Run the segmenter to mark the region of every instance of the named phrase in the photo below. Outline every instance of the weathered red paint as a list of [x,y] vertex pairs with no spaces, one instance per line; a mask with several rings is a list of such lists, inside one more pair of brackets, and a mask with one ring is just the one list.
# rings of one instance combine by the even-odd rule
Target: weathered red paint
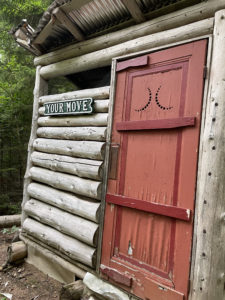
[[146,55],[144,56],[143,56],[133,59],[122,61],[117,63],[116,71],[118,72],[129,68],[132,67],[137,67],[144,66],[148,65],[148,61],[149,57]]
[[132,277],[125,274],[121,273],[116,270],[109,268],[103,265],[101,265],[100,268],[101,272],[109,277],[114,281],[123,285],[128,286],[126,287],[131,287],[132,283]]
[[195,117],[182,117],[180,118],[174,118],[162,120],[152,120],[140,121],[136,121],[118,122],[116,125],[116,130],[119,131],[138,130],[142,130],[163,129],[170,129],[174,128],[190,126],[194,126],[195,124]]
[[121,287],[143,299],[160,300],[187,299],[193,220],[188,216],[187,211],[194,212],[194,205],[197,163],[203,84],[203,72],[206,54],[207,40],[202,40],[149,54],[149,65],[144,67],[130,68],[117,73],[117,81],[112,135],[112,143],[120,145],[117,175],[115,180],[109,179],[107,191],[102,253],[102,264],[108,268],[113,269],[132,278],[132,287],[126,287],[117,283]]
[[121,206],[130,207],[128,208],[133,208],[147,212],[167,216],[178,219],[186,221],[190,221],[191,213],[189,209],[180,208],[175,206],[169,205],[165,205],[157,203],[152,203],[128,197],[116,195],[107,194],[106,197],[106,202],[115,204]]

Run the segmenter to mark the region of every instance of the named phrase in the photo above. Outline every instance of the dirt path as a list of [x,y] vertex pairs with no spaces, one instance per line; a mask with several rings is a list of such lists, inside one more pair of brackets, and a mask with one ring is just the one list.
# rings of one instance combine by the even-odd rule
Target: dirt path
[[[12,300],[55,300],[59,299],[59,295],[62,285],[62,284],[56,281],[44,274],[39,271],[33,266],[24,262],[24,263],[18,266],[10,268],[3,272],[0,271],[0,293],[7,293],[12,295]],[[7,247],[11,242],[14,234],[5,233],[4,235],[0,230],[0,266],[4,264],[6,260],[7,254]],[[0,295],[0,300],[4,299],[8,300]]]

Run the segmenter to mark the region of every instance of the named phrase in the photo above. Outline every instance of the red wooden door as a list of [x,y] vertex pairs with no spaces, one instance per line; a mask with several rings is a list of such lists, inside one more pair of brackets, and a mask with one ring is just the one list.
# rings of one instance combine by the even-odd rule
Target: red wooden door
[[144,299],[153,300],[170,299],[176,300],[187,299],[191,250],[198,150],[203,89],[203,76],[207,44],[207,40],[202,40],[152,53],[146,56],[118,64],[115,104],[112,135],[112,145],[119,145],[118,169],[116,179],[109,179],[106,198],[106,206],[101,265],[101,274],[115,284]]

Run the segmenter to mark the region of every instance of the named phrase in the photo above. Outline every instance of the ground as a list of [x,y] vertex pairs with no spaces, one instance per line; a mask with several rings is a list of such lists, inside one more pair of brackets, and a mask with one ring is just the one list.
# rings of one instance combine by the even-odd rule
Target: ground
[[[4,271],[0,271],[0,300],[6,300],[11,299],[1,296],[1,292],[2,293],[12,294],[12,300],[58,300],[62,284],[56,281],[44,274],[39,271],[33,266],[25,262],[17,266],[10,267]],[[10,245],[15,233],[6,232],[4,233],[0,229],[0,267],[4,264],[7,258],[7,249],[8,245]]]

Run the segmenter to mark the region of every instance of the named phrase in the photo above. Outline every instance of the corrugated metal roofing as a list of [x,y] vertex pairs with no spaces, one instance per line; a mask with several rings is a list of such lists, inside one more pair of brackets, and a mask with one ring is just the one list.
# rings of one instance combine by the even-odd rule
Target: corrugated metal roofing
[[95,34],[100,34],[107,29],[112,31],[115,30],[114,26],[120,24],[127,26],[135,24],[135,18],[133,18],[128,6],[132,3],[138,11],[139,15],[143,16],[143,19],[149,19],[149,13],[154,12],[164,7],[169,7],[174,4],[181,4],[183,7],[201,2],[203,0],[128,0],[131,2],[127,4],[126,0],[97,0],[87,1],[65,0],[55,0],[47,10],[39,22],[37,28],[32,35],[29,35],[29,43],[38,49],[43,53],[47,52],[69,43],[73,43],[78,41],[75,35],[68,28],[64,22],[60,21],[54,13],[58,7],[69,20],[86,40]]
[[[69,15],[80,27],[84,32],[89,33],[95,32],[98,28],[103,28],[108,25],[106,24],[112,23],[110,24],[115,23],[118,18],[123,19],[129,18],[128,17],[128,13],[118,0],[116,4],[109,0],[105,0],[105,2],[101,8],[100,1],[94,1],[78,10],[73,10]],[[101,9],[104,7],[104,10]]]
[[80,27],[83,32],[87,35],[91,34],[97,31],[101,28],[106,28],[124,20],[128,20],[130,16],[129,12],[120,0],[107,0],[103,1],[99,0],[95,0],[87,4],[82,7],[82,8],[72,11],[68,14],[75,23]]

